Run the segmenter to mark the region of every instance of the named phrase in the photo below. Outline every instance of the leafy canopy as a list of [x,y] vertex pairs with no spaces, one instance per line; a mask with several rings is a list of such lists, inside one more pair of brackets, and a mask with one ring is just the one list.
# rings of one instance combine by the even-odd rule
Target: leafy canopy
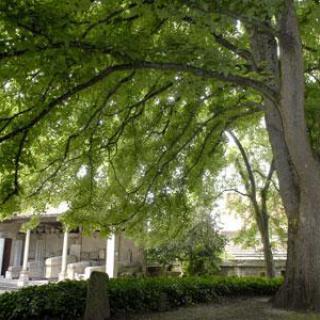
[[[214,176],[224,163],[221,145],[224,130],[230,127],[251,125],[261,118],[261,93],[275,99],[273,90],[266,85],[267,74],[263,65],[257,66],[249,49],[250,29],[255,28],[267,28],[264,24],[265,17],[276,15],[283,1],[278,0],[258,1],[199,1],[165,0],[109,1],[71,0],[66,2],[47,0],[3,0],[0,4],[0,101],[0,200],[2,217],[10,216],[14,212],[31,208],[36,212],[42,212],[47,204],[55,205],[67,200],[69,209],[64,221],[70,225],[82,224],[86,229],[99,228],[108,231],[111,226],[121,226],[126,222],[136,233],[146,227],[140,222],[148,221],[164,234],[169,230],[190,222],[190,214],[196,204],[211,201]],[[319,15],[319,6],[313,1],[298,1],[303,38],[308,45],[306,64],[310,68],[309,85],[310,114],[315,114],[319,71],[319,40],[314,33]],[[312,137],[316,149],[318,145],[316,132]],[[277,32],[271,24],[266,32]],[[310,126],[317,127],[310,116]]]

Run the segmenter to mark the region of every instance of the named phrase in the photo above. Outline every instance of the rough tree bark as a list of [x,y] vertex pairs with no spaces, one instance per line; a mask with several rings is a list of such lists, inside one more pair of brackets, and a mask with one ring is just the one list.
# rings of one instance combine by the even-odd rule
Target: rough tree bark
[[288,219],[288,246],[286,275],[284,284],[277,294],[274,301],[274,306],[290,309],[311,309],[320,312],[320,278],[319,274],[320,266],[320,217],[319,213],[320,193],[320,166],[313,154],[307,132],[304,107],[304,73],[302,48],[297,19],[292,0],[284,0],[284,5],[279,20],[279,42],[280,56],[277,55],[277,43],[273,35],[257,31],[253,32],[251,44],[257,63],[267,62],[268,70],[273,76],[273,80],[269,84],[279,92],[279,100],[277,104],[265,98],[266,122],[270,140],[275,158],[275,162],[280,186],[280,192]]
[[320,165],[313,154],[307,132],[304,108],[304,70],[302,48],[298,25],[292,1],[287,0],[285,8],[280,19],[281,35],[279,40],[281,65],[281,106],[280,110],[284,128],[285,138],[299,185],[299,217],[288,215],[289,225],[288,260],[285,284],[277,295],[275,302],[275,306],[303,309],[310,308],[320,312],[320,278],[319,274],[320,266],[320,217],[319,212],[320,190]]

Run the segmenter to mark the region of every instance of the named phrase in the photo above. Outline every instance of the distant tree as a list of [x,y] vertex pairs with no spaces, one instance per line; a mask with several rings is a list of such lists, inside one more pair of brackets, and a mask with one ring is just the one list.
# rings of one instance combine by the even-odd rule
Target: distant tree
[[235,193],[235,197],[229,197],[227,204],[228,208],[240,215],[245,222],[241,231],[235,240],[249,246],[257,243],[257,237],[260,245],[262,245],[266,269],[266,273],[268,277],[275,277],[275,270],[272,246],[272,234],[277,237],[279,242],[285,243],[287,239],[286,233],[287,225],[283,206],[280,197],[274,163],[267,137],[264,130],[261,126],[252,131],[252,129],[242,133],[240,139],[234,131],[228,131],[227,133],[234,147],[230,147],[227,152],[228,163],[232,166],[228,169],[235,171],[227,179],[223,184],[231,189],[224,190]]
[[192,227],[186,230],[175,239],[167,239],[159,245],[147,250],[147,256],[148,260],[157,262],[163,266],[164,268],[173,264],[177,259],[183,267],[185,274],[194,275],[215,274],[219,269],[219,265],[221,261],[221,255],[223,251],[226,240],[219,232],[215,221],[209,214],[199,220],[195,221]]

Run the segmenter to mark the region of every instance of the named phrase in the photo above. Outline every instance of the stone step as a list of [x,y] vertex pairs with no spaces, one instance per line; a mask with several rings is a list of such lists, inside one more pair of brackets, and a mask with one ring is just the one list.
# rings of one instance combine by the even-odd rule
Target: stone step
[[[0,294],[2,290],[3,291],[12,291],[19,290],[21,287],[18,286],[18,280],[8,280],[0,279]],[[33,281],[31,280],[24,286],[42,285],[43,285],[48,283],[48,281],[44,280]]]

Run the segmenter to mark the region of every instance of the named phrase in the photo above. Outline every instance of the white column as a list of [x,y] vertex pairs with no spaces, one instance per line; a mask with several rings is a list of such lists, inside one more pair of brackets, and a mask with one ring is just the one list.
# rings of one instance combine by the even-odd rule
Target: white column
[[30,237],[31,231],[29,230],[27,230],[25,240],[24,252],[23,257],[23,262],[22,271],[27,271],[28,265],[29,250],[30,244]]
[[61,271],[58,277],[60,282],[66,278],[67,264],[68,245],[68,232],[67,229],[64,233],[63,245],[62,256]]
[[106,244],[106,273],[108,274],[109,278],[114,278],[115,276],[115,235],[113,232],[112,235],[107,239]]
[[[3,258],[4,250],[5,240],[4,238],[0,238],[0,273],[2,269]],[[1,278],[1,274],[0,276]]]
[[28,262],[29,252],[30,242],[30,238],[31,232],[29,228],[26,233],[25,240],[24,248],[23,261],[22,270],[20,273],[19,279],[18,282],[18,286],[24,286],[29,281]]

